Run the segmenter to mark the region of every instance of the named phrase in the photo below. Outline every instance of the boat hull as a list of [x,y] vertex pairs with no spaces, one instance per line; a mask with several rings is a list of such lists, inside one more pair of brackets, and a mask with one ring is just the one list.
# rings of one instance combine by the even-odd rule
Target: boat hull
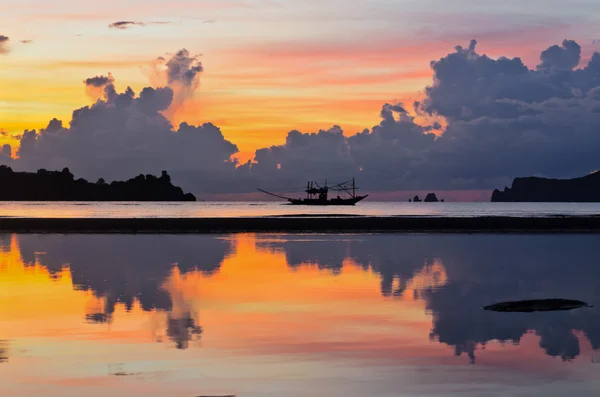
[[320,206],[350,206],[354,205],[368,196],[369,195],[359,196],[352,198],[345,199],[343,198],[336,198],[324,200],[316,199],[289,199],[290,204],[295,205]]

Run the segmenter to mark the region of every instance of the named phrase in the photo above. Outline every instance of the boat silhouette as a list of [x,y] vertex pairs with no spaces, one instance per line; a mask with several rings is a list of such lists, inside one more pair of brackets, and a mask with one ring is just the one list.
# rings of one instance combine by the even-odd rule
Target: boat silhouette
[[[320,186],[317,182],[313,181],[308,182],[305,190],[306,196],[305,198],[294,198],[270,192],[265,190],[259,189],[257,190],[269,195],[287,200],[291,205],[311,205],[316,206],[339,205],[346,205],[344,206],[354,205],[369,196],[367,195],[360,196],[356,195],[356,190],[360,188],[355,186],[355,181],[353,177],[351,186],[348,181],[334,185],[328,187],[326,179],[324,186]],[[333,198],[328,197],[329,191],[334,191],[346,196],[344,198],[339,195]]]

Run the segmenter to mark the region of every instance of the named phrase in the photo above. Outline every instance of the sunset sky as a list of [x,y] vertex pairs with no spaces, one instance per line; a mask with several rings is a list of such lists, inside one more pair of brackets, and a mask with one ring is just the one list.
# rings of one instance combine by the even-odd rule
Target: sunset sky
[[[196,88],[166,114],[176,128],[182,120],[192,125],[211,122],[220,128],[225,139],[237,145],[238,152],[233,155],[243,162],[253,158],[256,149],[284,144],[288,131],[315,132],[337,125],[349,136],[378,124],[383,103],[410,103],[425,98],[424,87],[433,84],[431,62],[452,53],[458,44],[468,48],[470,39],[477,39],[477,53],[492,57],[518,57],[533,71],[540,62],[540,52],[567,39],[576,41],[581,47],[581,61],[577,67],[585,67],[594,51],[600,50],[599,6],[595,0],[576,0],[569,2],[550,0],[487,2],[471,0],[356,0],[352,1],[324,0],[289,1],[283,0],[182,0],[170,2],[146,0],[87,2],[68,0],[4,0],[0,14],[0,35],[9,39],[0,40],[0,128],[4,133],[0,143],[11,143],[15,158],[18,141],[11,138],[27,129],[41,129],[54,117],[68,126],[73,110],[92,104],[101,96],[92,96],[83,81],[91,77],[112,74],[117,91],[122,93],[129,85],[137,94],[146,86],[161,87],[152,65],[161,56],[167,59],[184,48],[203,65]],[[478,182],[465,188],[489,188],[491,183]],[[490,175],[485,181],[492,181],[515,175]],[[399,185],[393,189],[419,189],[416,185]],[[457,179],[471,180],[469,176],[451,177]],[[592,171],[582,167],[573,172]],[[550,173],[541,166],[539,173]]]

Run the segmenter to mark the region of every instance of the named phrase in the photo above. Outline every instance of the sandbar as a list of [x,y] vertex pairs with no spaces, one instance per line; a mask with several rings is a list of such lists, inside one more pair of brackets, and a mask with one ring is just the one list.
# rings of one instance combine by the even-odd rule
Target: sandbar
[[447,217],[413,216],[377,217],[367,216],[346,216],[338,217],[330,216],[316,217],[267,216],[261,217],[217,218],[26,218],[14,217],[0,218],[0,232],[37,233],[236,233],[251,232],[274,233],[282,232],[311,233],[438,233],[600,233],[600,216],[515,217],[488,216],[480,217]]

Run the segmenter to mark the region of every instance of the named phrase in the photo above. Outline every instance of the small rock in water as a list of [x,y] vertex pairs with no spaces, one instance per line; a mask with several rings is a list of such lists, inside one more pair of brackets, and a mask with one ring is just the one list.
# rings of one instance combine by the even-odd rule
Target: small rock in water
[[559,311],[570,310],[585,307],[593,307],[593,305],[578,300],[562,299],[541,299],[537,300],[526,300],[518,301],[502,302],[483,307],[483,310],[501,312],[525,312],[548,311]]

